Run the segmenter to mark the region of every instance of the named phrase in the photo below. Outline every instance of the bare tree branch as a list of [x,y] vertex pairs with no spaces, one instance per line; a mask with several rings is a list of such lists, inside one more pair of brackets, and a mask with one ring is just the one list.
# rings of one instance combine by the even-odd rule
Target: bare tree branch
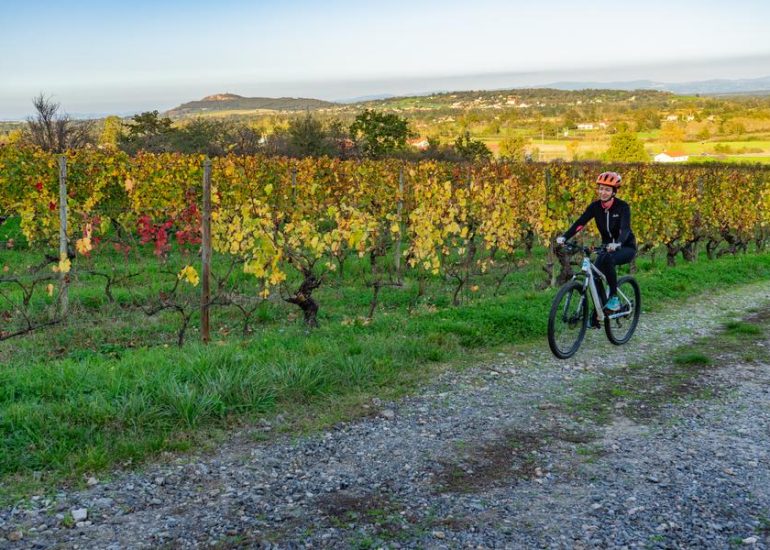
[[68,150],[81,148],[93,142],[92,135],[93,121],[73,121],[67,114],[59,115],[60,104],[41,93],[32,100],[36,113],[34,117],[27,119],[27,129],[25,137],[28,142],[39,147],[45,151],[57,153],[62,153]]

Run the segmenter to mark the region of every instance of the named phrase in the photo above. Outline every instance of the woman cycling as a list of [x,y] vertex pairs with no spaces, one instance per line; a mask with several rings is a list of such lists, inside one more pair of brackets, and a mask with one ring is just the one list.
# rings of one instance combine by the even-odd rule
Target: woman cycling
[[615,267],[631,262],[636,255],[637,249],[636,241],[630,226],[631,218],[630,208],[628,204],[615,196],[621,184],[622,179],[619,173],[613,172],[602,172],[597,179],[599,200],[592,202],[574,224],[561,236],[556,239],[557,244],[562,244],[584,228],[590,219],[594,219],[606,249],[597,257],[596,266],[606,276],[610,289],[609,299],[604,307],[611,311],[619,311],[620,305],[617,295],[617,276]]

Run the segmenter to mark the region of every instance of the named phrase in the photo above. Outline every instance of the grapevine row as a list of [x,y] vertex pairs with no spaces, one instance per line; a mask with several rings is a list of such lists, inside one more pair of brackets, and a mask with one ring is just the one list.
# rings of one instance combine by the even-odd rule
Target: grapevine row
[[[603,169],[616,169],[624,175],[621,196],[632,205],[634,232],[643,251],[664,247],[670,264],[681,251],[689,259],[702,242],[710,256],[745,249],[752,243],[763,249],[770,235],[770,168],[728,165],[661,166],[649,164],[609,166],[596,163],[506,164],[463,165],[430,161],[405,164],[399,161],[344,161],[326,158],[297,160],[232,156],[213,159],[212,234],[214,252],[236,258],[244,272],[258,279],[263,299],[274,292],[303,309],[307,323],[314,324],[317,306],[311,294],[331,272],[344,269],[346,258],[355,255],[369,259],[371,272],[367,283],[376,291],[385,284],[398,284],[405,268],[446,278],[456,284],[455,296],[495,262],[510,261],[517,251],[530,248],[535,240],[548,246],[595,197],[594,178]],[[132,157],[121,153],[86,150],[67,154],[69,235],[77,256],[89,256],[109,234],[119,231],[134,232],[142,243],[151,243],[159,258],[168,252],[172,241],[194,250],[200,243],[200,213],[203,158],[197,155],[143,154]],[[20,216],[22,231],[31,246],[53,246],[59,232],[57,157],[35,149],[0,147],[0,213]],[[286,281],[291,270],[301,274],[301,284],[288,289]],[[195,283],[194,269],[181,276]]]

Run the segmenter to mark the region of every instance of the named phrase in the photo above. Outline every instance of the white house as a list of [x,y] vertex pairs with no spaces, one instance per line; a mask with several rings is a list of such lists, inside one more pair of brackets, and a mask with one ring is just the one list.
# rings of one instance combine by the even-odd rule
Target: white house
[[430,144],[427,138],[417,138],[419,139],[408,140],[408,144],[413,147],[419,150],[425,150],[429,148]]
[[577,129],[580,130],[594,130],[595,128],[594,124],[592,123],[578,123],[577,125]]
[[679,116],[674,114],[672,115],[670,115],[666,116],[666,121],[670,122],[677,121],[679,120]]
[[669,151],[667,152],[663,152],[655,155],[654,160],[655,162],[668,163],[685,162],[689,159],[689,155],[679,151],[673,152]]

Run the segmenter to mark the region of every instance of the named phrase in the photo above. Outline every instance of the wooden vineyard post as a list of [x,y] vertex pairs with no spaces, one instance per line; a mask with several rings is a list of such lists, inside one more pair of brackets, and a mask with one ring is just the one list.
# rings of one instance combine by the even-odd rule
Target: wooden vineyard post
[[[59,265],[61,268],[64,259],[68,259],[67,218],[67,160],[65,155],[59,156],[59,214],[60,220],[59,243]],[[59,273],[60,277],[59,310],[60,319],[66,317],[68,309],[68,288],[70,275],[68,270],[60,269]]]
[[397,206],[397,212],[399,228],[398,240],[396,242],[394,264],[397,276],[397,280],[399,284],[402,284],[401,260],[402,236],[404,229],[404,225],[402,221],[404,188],[404,167],[402,163],[399,169],[399,196]]
[[202,231],[201,252],[201,259],[202,263],[201,274],[201,333],[202,341],[207,344],[210,340],[210,320],[209,316],[210,308],[210,277],[211,255],[211,160],[207,158],[204,162],[203,189]]
[[[546,270],[548,278],[547,286],[552,288],[556,286],[557,278],[557,268],[556,264],[557,260],[556,255],[554,237],[553,235],[548,235],[549,242],[548,247]],[[549,195],[552,187],[552,183],[550,169],[546,167],[545,174],[545,202],[547,206],[549,203]],[[547,212],[546,216],[550,216],[550,212]]]

